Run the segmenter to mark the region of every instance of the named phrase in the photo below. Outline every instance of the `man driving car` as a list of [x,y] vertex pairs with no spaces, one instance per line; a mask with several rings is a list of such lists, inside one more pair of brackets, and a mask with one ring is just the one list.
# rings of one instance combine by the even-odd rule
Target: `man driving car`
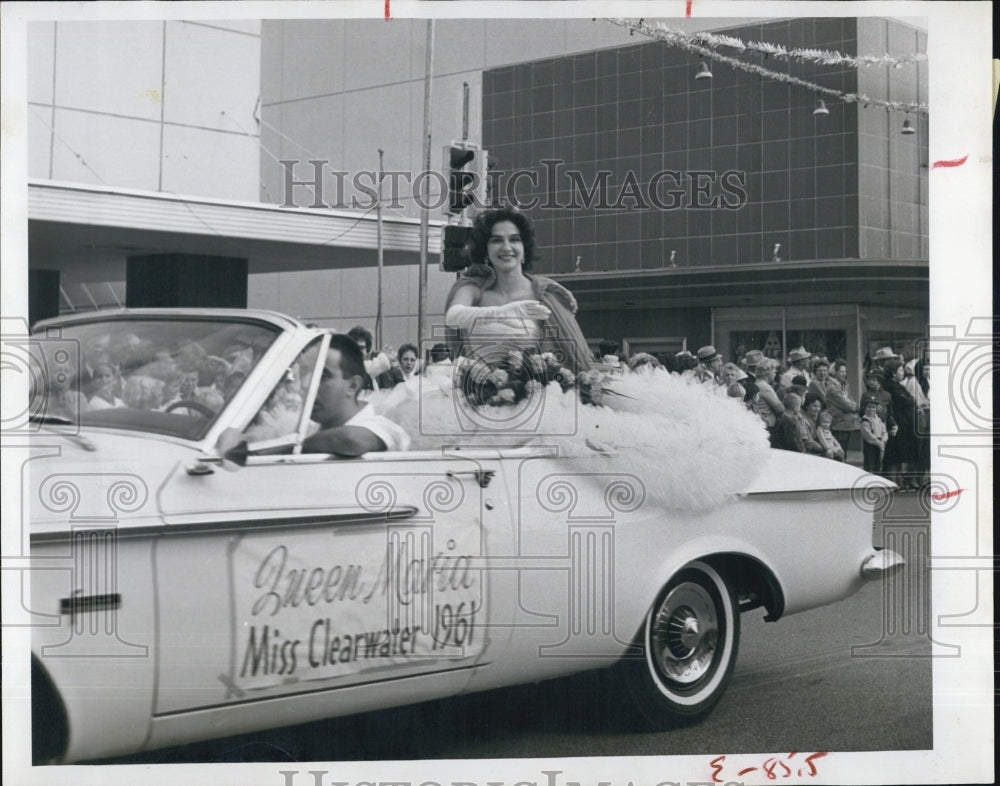
[[320,430],[303,440],[303,453],[329,453],[345,456],[357,456],[374,451],[402,451],[408,449],[411,439],[402,427],[385,417],[375,414],[371,405],[357,398],[364,385],[364,357],[357,343],[345,334],[333,334],[331,338],[310,418],[319,424]]

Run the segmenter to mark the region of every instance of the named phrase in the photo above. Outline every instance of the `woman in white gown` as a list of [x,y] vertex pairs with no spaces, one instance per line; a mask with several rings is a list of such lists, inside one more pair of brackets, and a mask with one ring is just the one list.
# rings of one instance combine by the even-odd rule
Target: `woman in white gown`
[[577,306],[574,296],[560,284],[532,272],[535,251],[534,232],[529,219],[523,214],[509,208],[483,212],[476,220],[470,239],[470,265],[453,285],[446,302],[445,323],[453,332],[453,353],[456,357],[474,354],[490,343],[499,344],[505,349],[533,347],[543,352],[553,352],[562,365],[577,373],[591,367],[592,355],[574,316]]

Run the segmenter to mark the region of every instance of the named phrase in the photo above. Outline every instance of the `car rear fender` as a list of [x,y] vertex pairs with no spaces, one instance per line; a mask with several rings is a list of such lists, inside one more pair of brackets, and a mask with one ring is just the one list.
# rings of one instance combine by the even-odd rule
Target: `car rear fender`
[[[685,549],[673,551],[654,573],[646,595],[646,603],[651,604],[658,593],[680,569],[694,561],[702,561],[713,566],[733,589],[742,613],[762,607],[766,610],[765,620],[772,621],[780,619],[785,607],[785,591],[766,557],[750,544],[735,538],[723,542],[716,536],[711,538],[690,543]],[[636,626],[638,631],[648,610],[647,606]]]

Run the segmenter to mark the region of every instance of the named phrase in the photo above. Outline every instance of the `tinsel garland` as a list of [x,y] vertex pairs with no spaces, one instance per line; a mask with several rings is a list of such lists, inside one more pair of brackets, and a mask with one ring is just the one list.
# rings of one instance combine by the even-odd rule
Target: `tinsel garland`
[[[846,65],[851,67],[884,66],[899,68],[905,64],[926,61],[926,54],[916,53],[899,56],[885,55],[863,55],[853,56],[834,51],[815,49],[789,49],[781,45],[759,41],[745,42],[735,37],[704,32],[698,32],[690,35],[691,41],[703,43],[711,47],[724,47],[736,49],[741,52],[749,51],[758,52],[777,59],[783,59],[814,62],[825,66]],[[658,23],[655,28],[680,33]]]
[[[646,36],[700,55],[749,73],[756,73],[762,77],[808,89],[815,93],[837,98],[846,103],[856,103],[866,107],[874,106],[897,112],[928,114],[927,104],[886,100],[871,97],[862,93],[850,93],[822,86],[815,83],[721,54],[710,47],[696,42],[699,37],[659,25],[648,25],[643,20],[607,19],[613,24],[627,28],[631,32],[638,32]],[[821,50],[792,50],[799,52],[818,52]],[[846,57],[835,53],[826,53],[832,56]],[[732,38],[746,48],[749,48],[737,39]]]

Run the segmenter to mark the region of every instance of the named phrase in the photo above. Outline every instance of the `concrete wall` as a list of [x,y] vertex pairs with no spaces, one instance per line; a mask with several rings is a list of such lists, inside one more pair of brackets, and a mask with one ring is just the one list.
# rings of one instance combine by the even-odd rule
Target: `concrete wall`
[[39,22],[29,25],[29,177],[242,200],[257,200],[260,191],[259,132],[254,116],[260,85],[260,22],[223,21],[211,24],[175,21],[125,22]]
[[[311,323],[345,332],[358,323],[374,332],[377,309],[377,268],[370,265],[348,269],[271,272],[254,272],[252,259],[248,293],[248,307],[278,310]],[[396,346],[417,340],[418,269],[417,265],[390,265],[383,269],[383,342]],[[439,272],[436,261],[429,266],[427,302],[431,336],[437,327],[443,329],[443,307],[447,293],[454,280],[454,274]]]

